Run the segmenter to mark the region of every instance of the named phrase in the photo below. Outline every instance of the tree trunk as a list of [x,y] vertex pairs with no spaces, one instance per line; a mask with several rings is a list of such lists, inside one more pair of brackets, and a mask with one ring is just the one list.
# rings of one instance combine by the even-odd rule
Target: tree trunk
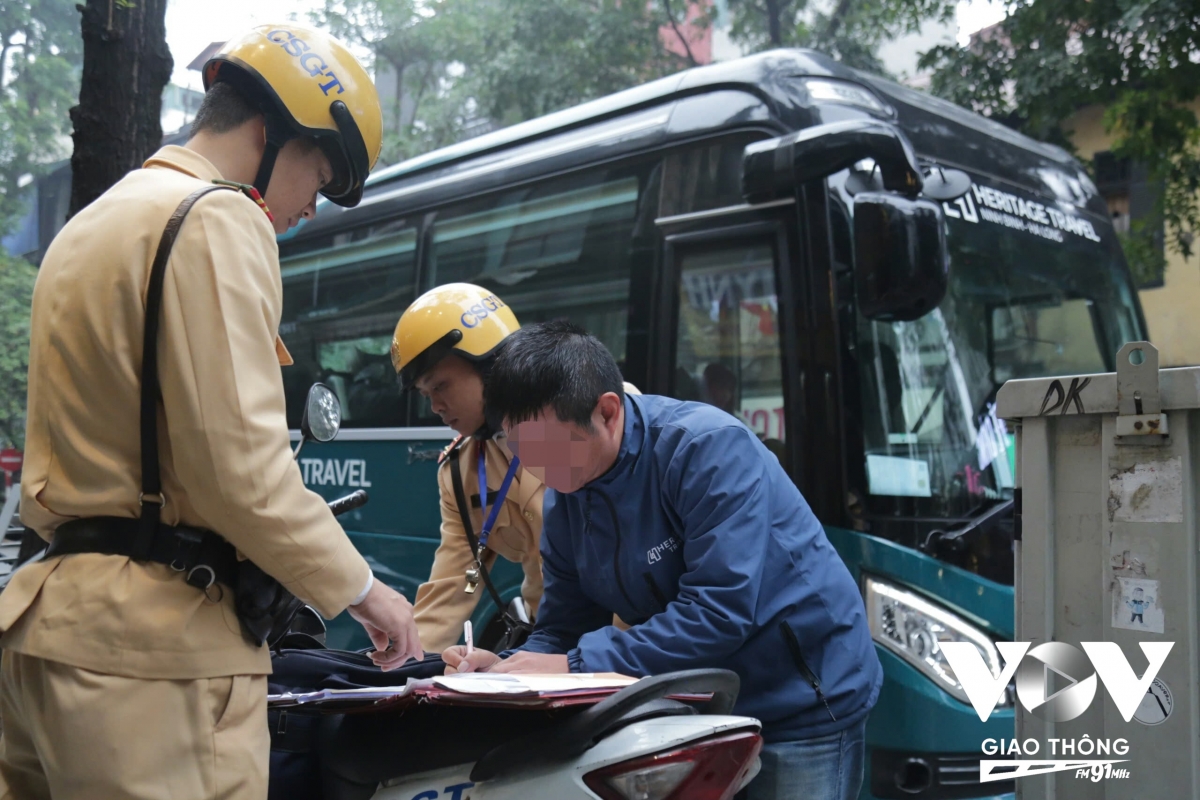
[[772,47],[782,47],[782,32],[780,0],[766,0],[766,8],[769,37]]
[[851,4],[850,0],[839,0],[839,1],[833,12],[830,16],[825,34],[828,39],[833,39],[837,34],[849,10]]
[[72,192],[69,215],[74,215],[133,169],[137,168],[162,145],[161,114],[162,95],[174,64],[165,40],[165,13],[167,0],[87,0],[86,5],[79,5],[84,54],[79,104],[69,111],[73,123]]
[[[680,27],[676,19],[670,4],[670,0],[663,0],[664,4],[664,9],[670,24],[676,36],[683,46],[690,67],[695,67],[699,65],[692,51],[687,37]],[[684,11],[684,25],[687,26],[689,5],[685,2]]]

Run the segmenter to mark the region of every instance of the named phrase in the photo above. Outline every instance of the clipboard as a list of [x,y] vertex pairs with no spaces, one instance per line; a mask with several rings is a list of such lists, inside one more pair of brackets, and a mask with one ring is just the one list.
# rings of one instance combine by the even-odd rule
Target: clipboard
[[[523,675],[471,673],[410,680],[403,686],[350,689],[329,689],[303,693],[283,693],[268,696],[268,709],[287,709],[301,707],[324,713],[348,713],[389,710],[399,711],[416,704],[545,710],[595,704],[637,682],[637,678],[611,673],[581,673],[546,675]],[[673,699],[700,702],[710,699],[711,695],[682,695]]]

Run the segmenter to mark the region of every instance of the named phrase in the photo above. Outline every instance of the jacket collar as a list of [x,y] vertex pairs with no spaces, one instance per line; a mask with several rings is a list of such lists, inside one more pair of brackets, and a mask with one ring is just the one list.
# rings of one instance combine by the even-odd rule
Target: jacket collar
[[622,441],[617,458],[612,467],[600,477],[585,485],[582,489],[606,487],[618,483],[636,462],[642,448],[646,430],[645,411],[641,397],[626,393],[624,403],[625,416]]
[[168,145],[163,147],[143,164],[143,168],[163,168],[172,169],[199,179],[205,182],[222,179],[223,177],[214,165],[198,153],[181,146],[173,145]]

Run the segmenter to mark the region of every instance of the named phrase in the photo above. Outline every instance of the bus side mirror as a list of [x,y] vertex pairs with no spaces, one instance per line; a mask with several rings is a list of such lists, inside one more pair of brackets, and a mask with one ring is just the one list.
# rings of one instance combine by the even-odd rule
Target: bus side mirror
[[881,121],[864,119],[817,125],[778,138],[752,143],[745,148],[743,155],[742,193],[746,203],[755,204],[795,196],[802,185],[811,181],[822,179],[867,158],[873,159],[880,170],[884,189],[915,198],[923,188],[924,180],[911,144],[896,126]]
[[[926,183],[910,142],[896,126],[880,120],[859,119],[814,126],[778,138],[751,143],[743,152],[742,193],[747,203],[756,204],[796,196],[803,184],[824,179],[869,157],[879,171],[884,191],[862,191],[854,196],[855,279],[858,307],[869,320],[908,321],[919,318],[937,306],[947,291],[948,261],[942,213],[937,203],[918,198]],[[942,175],[940,183],[930,183],[938,196],[959,186],[941,186],[948,181]]]
[[938,306],[947,291],[949,265],[942,211],[937,203],[921,199],[909,199],[896,194],[880,192],[862,192],[854,197],[854,275],[858,308],[867,319],[883,321],[911,321],[920,318]]

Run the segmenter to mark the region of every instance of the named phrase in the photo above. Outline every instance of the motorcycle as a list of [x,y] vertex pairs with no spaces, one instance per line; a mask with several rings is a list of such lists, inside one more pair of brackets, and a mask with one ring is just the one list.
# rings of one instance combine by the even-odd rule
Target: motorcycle
[[[414,704],[399,712],[317,714],[308,746],[319,785],[307,787],[324,800],[513,800],[532,798],[622,800],[729,800],[757,774],[762,740],[758,720],[730,714],[739,689],[739,676],[725,669],[696,669],[645,678],[592,705],[551,708],[514,705],[482,706]],[[304,413],[301,442],[332,440],[340,423],[340,406],[332,391],[317,383],[311,391]],[[323,638],[323,624],[312,609],[305,609],[289,629],[316,642]],[[367,499],[361,491],[330,504],[337,512],[360,506]],[[272,725],[281,725],[277,712]],[[276,786],[272,796],[283,796]]]
[[[325,800],[492,800],[594,798],[605,800],[727,800],[756,774],[761,740],[757,720],[728,715],[737,693],[737,675],[722,670],[694,670],[644,679],[583,710],[553,712],[520,708],[414,706],[401,713],[331,715],[321,721],[316,738],[322,792]],[[712,700],[699,706],[670,698],[671,694],[712,693]]]

